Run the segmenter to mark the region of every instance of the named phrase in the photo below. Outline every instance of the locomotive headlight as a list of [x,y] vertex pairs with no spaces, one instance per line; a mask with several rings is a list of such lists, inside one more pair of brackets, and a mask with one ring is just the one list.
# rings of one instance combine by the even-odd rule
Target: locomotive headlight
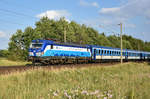
[[36,56],[42,56],[44,54],[42,52],[38,52],[37,51]]
[[41,55],[45,54],[43,53],[45,52],[41,52]]
[[41,56],[41,52],[39,52],[35,54],[38,56]]
[[29,52],[29,56],[33,56],[33,52]]

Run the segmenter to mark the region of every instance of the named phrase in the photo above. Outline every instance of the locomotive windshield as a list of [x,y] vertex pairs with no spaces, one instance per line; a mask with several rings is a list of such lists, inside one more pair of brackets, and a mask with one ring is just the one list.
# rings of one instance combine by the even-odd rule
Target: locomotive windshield
[[41,43],[32,43],[30,47],[33,48],[41,48],[43,44]]

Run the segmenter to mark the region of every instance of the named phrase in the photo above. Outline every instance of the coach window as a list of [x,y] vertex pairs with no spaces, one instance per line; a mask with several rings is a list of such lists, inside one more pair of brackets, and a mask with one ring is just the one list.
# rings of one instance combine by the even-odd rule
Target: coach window
[[100,51],[99,49],[99,54],[101,54]]
[[110,55],[112,55],[112,51],[110,51]]
[[102,49],[102,56],[104,52]]
[[51,49],[53,49],[53,45],[51,45]]
[[99,54],[99,50],[97,50],[97,54]]
[[110,55],[110,51],[108,49],[107,54]]

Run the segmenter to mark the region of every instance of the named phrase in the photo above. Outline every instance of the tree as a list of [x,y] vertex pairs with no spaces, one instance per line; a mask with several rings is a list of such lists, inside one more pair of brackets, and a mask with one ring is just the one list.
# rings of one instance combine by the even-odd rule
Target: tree
[[[49,17],[44,17],[39,20],[39,21],[35,23],[35,28],[29,27],[25,28],[25,30],[17,30],[15,34],[10,38],[9,47],[8,49],[9,53],[8,57],[11,59],[18,60],[16,59],[22,60],[26,60],[28,56],[28,49],[32,40],[37,39],[51,39],[56,40],[60,42],[64,42],[64,32],[66,32],[67,38],[67,42],[75,43],[80,44],[86,44],[95,45],[106,46],[111,47],[120,48],[120,37],[114,36],[116,35],[107,36],[103,33],[99,34],[97,30],[93,29],[92,27],[88,27],[84,24],[79,24],[74,21],[72,21],[69,23],[64,17],[59,20],[52,20],[47,18]],[[150,42],[144,42],[141,40],[134,38],[131,36],[123,35],[123,48],[126,49],[132,49],[137,50],[150,51]]]
[[9,53],[8,50],[0,50],[0,57],[8,57]]

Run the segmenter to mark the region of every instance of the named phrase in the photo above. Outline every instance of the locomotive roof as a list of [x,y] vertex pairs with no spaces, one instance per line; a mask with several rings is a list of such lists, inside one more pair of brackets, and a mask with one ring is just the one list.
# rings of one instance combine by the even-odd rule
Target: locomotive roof
[[68,46],[81,47],[89,47],[86,45],[82,45],[78,44],[68,43],[57,42],[50,40],[32,40],[33,43],[44,43],[44,42],[49,44],[53,44],[60,45]]

